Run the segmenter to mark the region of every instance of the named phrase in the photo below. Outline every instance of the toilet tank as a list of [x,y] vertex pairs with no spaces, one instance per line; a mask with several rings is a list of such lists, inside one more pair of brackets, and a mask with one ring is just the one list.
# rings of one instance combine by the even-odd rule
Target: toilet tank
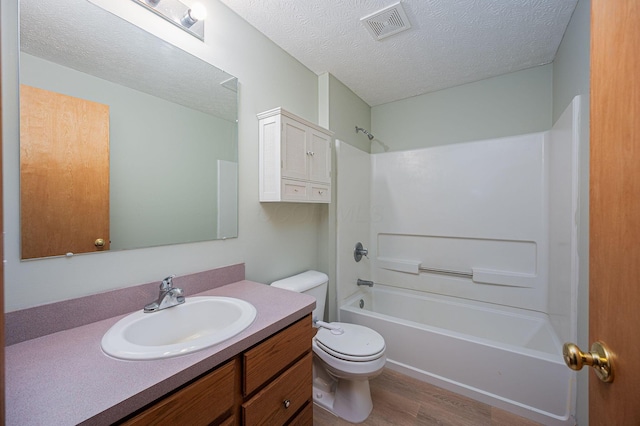
[[328,282],[328,276],[321,272],[310,270],[300,274],[279,280],[272,283],[271,286],[306,294],[313,296],[316,300],[316,307],[313,312],[313,320],[324,321],[324,313]]

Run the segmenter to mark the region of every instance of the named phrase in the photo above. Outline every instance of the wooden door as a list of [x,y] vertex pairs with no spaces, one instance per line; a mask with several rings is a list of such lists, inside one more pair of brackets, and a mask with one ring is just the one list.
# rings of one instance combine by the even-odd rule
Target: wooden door
[[[106,250],[109,246],[109,106],[28,86],[20,85],[20,149],[21,250],[23,259]],[[98,248],[95,244],[97,239],[104,239],[104,246]]]
[[[4,307],[4,244],[3,187],[2,173],[0,173],[0,313],[1,311],[0,320],[0,419],[0,423],[4,423],[5,415],[5,355],[4,350],[5,346]],[[2,102],[0,102],[0,164],[2,164],[3,139],[2,124]],[[0,78],[0,99],[2,99],[2,83]],[[0,59],[0,71],[2,68]],[[0,57],[2,57],[0,48]]]
[[640,425],[640,361],[634,358],[640,351],[640,0],[592,0],[591,71],[591,108],[590,233],[590,342],[603,341],[614,354],[614,381],[608,384],[600,381],[590,371],[589,384],[589,423],[594,426],[605,425]]

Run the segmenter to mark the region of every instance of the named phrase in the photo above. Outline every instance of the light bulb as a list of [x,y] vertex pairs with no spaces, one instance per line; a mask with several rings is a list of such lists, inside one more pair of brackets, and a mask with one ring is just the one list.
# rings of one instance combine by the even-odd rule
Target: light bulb
[[200,3],[196,3],[190,8],[190,12],[189,12],[192,18],[198,21],[206,19],[207,13],[207,11],[204,5]]
[[180,21],[185,27],[189,28],[197,22],[206,18],[206,8],[202,4],[196,3],[190,8],[186,12]]

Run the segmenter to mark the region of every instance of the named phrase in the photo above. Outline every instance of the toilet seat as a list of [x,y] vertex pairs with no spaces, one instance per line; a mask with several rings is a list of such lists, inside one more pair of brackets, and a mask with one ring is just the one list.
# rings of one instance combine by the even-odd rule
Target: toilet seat
[[354,380],[367,380],[376,376],[381,373],[386,363],[386,356],[384,350],[377,358],[367,361],[349,361],[333,355],[326,351],[318,345],[318,341],[314,339],[312,345],[314,356],[321,360],[323,367],[332,377],[341,379]]
[[341,334],[336,334],[325,328],[320,328],[316,334],[314,339],[318,348],[333,356],[347,361],[358,362],[363,362],[375,360],[383,356],[386,348],[383,337],[378,333],[370,328],[354,324],[334,322],[330,324],[341,327],[345,332]]

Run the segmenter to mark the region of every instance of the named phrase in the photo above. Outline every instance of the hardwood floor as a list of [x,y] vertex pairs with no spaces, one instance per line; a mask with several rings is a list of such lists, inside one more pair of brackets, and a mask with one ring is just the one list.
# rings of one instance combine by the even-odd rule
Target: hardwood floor
[[[415,425],[497,426],[538,426],[540,424],[532,421],[474,400],[434,386],[385,368],[380,376],[370,381],[371,390],[374,407],[372,413],[362,425],[392,425],[396,426]],[[327,411],[314,405],[314,426],[343,426],[352,424],[336,417]]]

